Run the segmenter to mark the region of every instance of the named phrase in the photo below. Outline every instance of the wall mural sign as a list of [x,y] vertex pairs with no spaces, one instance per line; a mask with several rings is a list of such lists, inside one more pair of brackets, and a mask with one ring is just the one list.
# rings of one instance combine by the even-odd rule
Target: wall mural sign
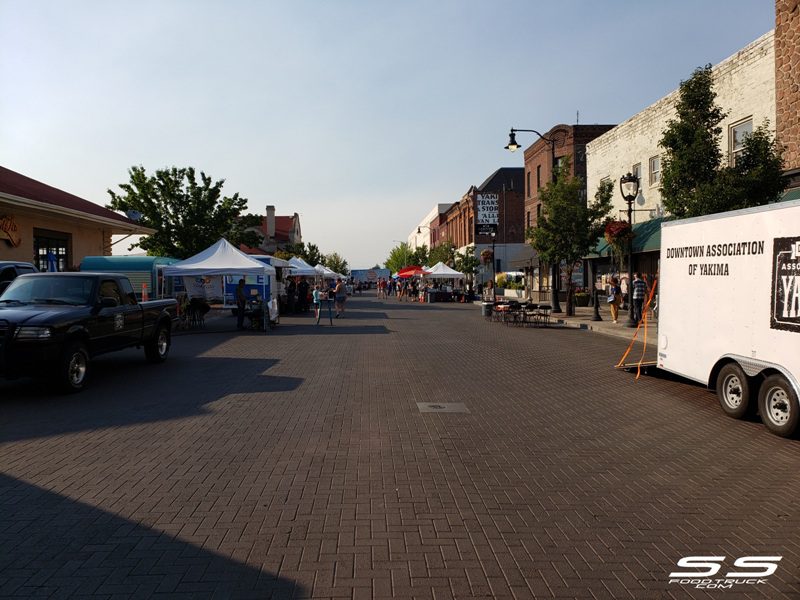
[[476,203],[477,207],[476,215],[475,230],[476,235],[489,235],[493,232],[497,232],[499,213],[499,194],[478,194]]
[[4,240],[13,247],[18,247],[21,243],[21,238],[18,233],[18,227],[13,217],[7,215],[5,216],[0,216],[0,240]]

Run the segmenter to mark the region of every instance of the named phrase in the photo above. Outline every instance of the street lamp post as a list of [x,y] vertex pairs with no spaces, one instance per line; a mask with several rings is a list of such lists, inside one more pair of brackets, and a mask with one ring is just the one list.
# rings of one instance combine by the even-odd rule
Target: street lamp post
[[[515,135],[518,132],[529,132],[534,133],[541,139],[550,146],[551,156],[551,177],[554,184],[557,178],[555,169],[556,163],[555,147],[557,140],[546,136],[535,130],[529,129],[519,129],[511,128],[509,136],[509,143],[504,148],[512,152],[522,147],[516,142]],[[552,281],[551,287],[552,295],[552,313],[562,313],[559,300],[559,265],[555,262],[552,266],[552,271],[551,275]]]
[[492,288],[494,289],[496,282],[496,267],[495,248],[495,244],[496,232],[492,231],[490,235],[492,239],[492,271],[493,275],[492,280]]
[[627,327],[637,327],[637,323],[634,317],[633,296],[633,247],[632,224],[632,205],[638,194],[639,186],[639,178],[629,172],[620,178],[620,187],[621,193],[627,204],[627,211],[628,221],[631,228],[631,235],[629,235],[627,248],[628,258],[628,282],[627,289],[628,293],[629,317]]

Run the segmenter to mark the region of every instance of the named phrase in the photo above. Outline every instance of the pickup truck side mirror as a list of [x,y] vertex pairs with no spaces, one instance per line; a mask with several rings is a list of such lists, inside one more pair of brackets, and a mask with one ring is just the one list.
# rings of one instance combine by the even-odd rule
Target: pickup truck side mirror
[[100,308],[113,308],[119,306],[118,302],[115,298],[109,297],[101,297],[100,302]]

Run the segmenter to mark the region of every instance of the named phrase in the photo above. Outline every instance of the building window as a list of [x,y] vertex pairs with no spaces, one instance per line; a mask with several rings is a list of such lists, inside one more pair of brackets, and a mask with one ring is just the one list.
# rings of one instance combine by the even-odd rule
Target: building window
[[536,180],[537,190],[542,187],[541,186],[541,165],[537,165]]
[[649,183],[651,186],[656,185],[660,182],[661,177],[660,160],[660,156],[654,156],[649,159]]
[[527,211],[526,218],[526,227],[531,227],[531,212],[529,211]]
[[48,271],[48,254],[52,254],[55,259],[58,271],[62,272],[68,270],[71,265],[70,255],[71,241],[71,234],[34,228],[34,262],[38,269],[42,271]]
[[636,176],[640,183],[641,183],[641,163],[638,163],[632,166],[631,173],[635,176]]
[[527,198],[531,196],[530,175],[530,171],[526,171],[526,192]]
[[541,204],[537,204],[536,211],[537,221],[541,218],[541,214],[542,206]]
[[729,131],[729,143],[730,165],[735,167],[737,158],[741,156],[744,150],[744,140],[752,134],[752,118],[745,120],[730,126]]

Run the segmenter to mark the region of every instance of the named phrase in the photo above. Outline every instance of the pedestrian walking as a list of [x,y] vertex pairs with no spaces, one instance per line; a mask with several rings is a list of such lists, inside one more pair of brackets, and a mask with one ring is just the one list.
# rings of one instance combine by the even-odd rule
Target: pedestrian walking
[[632,298],[633,304],[634,320],[637,324],[641,321],[643,305],[647,292],[647,285],[639,272],[635,272],[634,275],[634,280],[632,286]]
[[245,278],[240,278],[236,289],[237,311],[237,330],[244,330],[244,320],[247,300],[245,292]]
[[617,323],[618,318],[619,308],[622,303],[622,291],[617,277],[611,277],[611,284],[609,289],[608,302],[611,313],[613,323]]
[[346,299],[346,289],[342,279],[337,279],[337,283],[334,289],[335,306],[336,310],[335,318],[339,318],[344,316],[344,307]]

